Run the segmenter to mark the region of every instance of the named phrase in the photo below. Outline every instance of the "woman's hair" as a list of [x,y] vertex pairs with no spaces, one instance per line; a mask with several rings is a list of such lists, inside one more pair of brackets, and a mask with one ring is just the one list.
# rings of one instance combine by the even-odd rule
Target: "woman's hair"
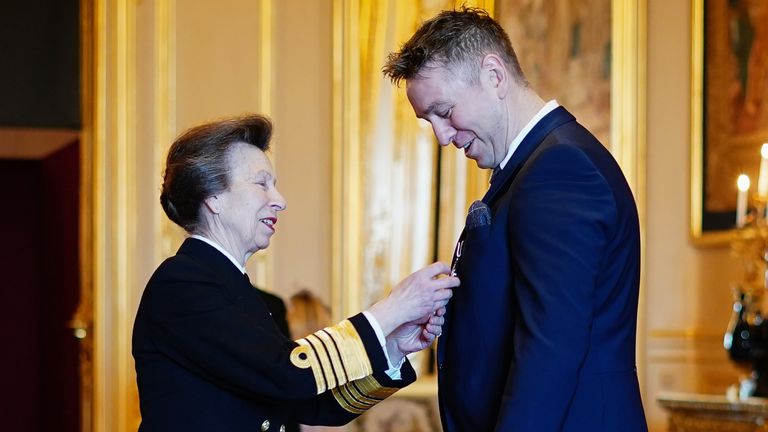
[[295,294],[290,298],[287,313],[287,319],[291,335],[294,338],[304,337],[332,324],[329,310],[318,298],[309,291],[305,289]]
[[272,128],[270,120],[264,116],[255,113],[208,123],[189,129],[176,139],[170,148],[167,157],[160,200],[162,206],[168,218],[192,234],[199,228],[201,206],[204,200],[229,188],[230,151],[235,144],[242,143],[252,145],[263,151],[268,151]]

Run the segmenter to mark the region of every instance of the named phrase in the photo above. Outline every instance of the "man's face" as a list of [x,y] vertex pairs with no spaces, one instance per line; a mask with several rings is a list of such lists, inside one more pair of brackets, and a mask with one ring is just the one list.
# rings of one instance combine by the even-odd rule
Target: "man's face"
[[453,73],[443,67],[423,69],[417,77],[407,80],[406,87],[408,97],[417,117],[427,120],[431,125],[441,147],[451,144],[464,151],[466,157],[475,160],[479,168],[494,168],[499,165],[506,155],[507,143],[507,119],[504,102],[499,96],[489,78],[481,74],[479,83],[470,83],[468,78],[463,78],[460,73]]

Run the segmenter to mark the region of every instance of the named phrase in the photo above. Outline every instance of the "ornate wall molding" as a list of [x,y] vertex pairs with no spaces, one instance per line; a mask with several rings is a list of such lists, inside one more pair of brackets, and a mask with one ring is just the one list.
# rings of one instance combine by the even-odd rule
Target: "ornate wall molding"
[[132,360],[130,354],[130,333],[132,328],[135,276],[135,226],[131,221],[131,209],[136,207],[135,195],[136,161],[133,153],[135,124],[135,3],[127,0],[84,0],[82,6],[84,21],[83,114],[83,233],[84,257],[90,264],[83,264],[83,295],[80,312],[87,319],[92,318],[91,341],[83,347],[87,350],[92,346],[92,382],[92,400],[84,400],[84,406],[92,410],[84,416],[87,430],[104,431],[108,430],[127,431],[137,427],[133,422],[138,411]]
[[[646,103],[647,81],[646,73],[647,57],[647,0],[632,2],[621,0],[612,0],[612,58],[611,105],[611,150],[621,167],[635,196],[640,221],[641,255],[642,268],[645,269],[646,233]],[[646,321],[647,308],[645,300],[645,270],[641,272],[637,333],[637,360],[641,390],[645,390],[645,356]]]

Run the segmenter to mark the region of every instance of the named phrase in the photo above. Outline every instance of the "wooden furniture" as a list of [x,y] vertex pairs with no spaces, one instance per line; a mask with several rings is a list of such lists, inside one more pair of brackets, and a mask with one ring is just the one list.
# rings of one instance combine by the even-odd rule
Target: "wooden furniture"
[[714,395],[676,393],[662,393],[657,398],[657,402],[669,412],[669,432],[768,432],[768,399],[760,398],[749,398],[745,400],[730,400],[724,396]]

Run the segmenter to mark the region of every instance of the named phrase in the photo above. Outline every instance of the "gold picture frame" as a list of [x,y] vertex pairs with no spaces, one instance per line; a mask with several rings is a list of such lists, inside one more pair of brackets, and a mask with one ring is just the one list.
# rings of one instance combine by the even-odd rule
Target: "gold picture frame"
[[758,44],[768,43],[767,31],[759,31],[758,23],[764,23],[768,15],[765,9],[743,0],[694,0],[692,4],[691,145],[691,237],[696,246],[710,246],[724,244],[732,238],[735,226],[736,180],[739,174],[747,174],[755,186],[760,162],[760,145],[768,139],[768,108],[759,102],[768,96],[768,87],[765,82],[766,67],[754,59],[755,53],[764,51]]

